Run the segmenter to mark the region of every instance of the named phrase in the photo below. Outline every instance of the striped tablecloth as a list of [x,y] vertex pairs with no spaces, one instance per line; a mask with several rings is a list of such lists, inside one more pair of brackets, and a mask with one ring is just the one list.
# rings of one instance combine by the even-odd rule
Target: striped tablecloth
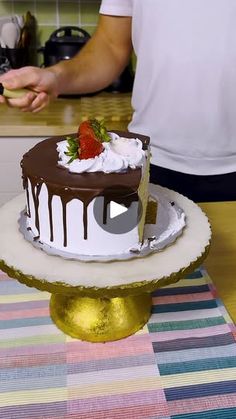
[[174,285],[160,289],[153,294],[153,313],[148,324],[143,330],[128,338],[116,342],[94,344],[80,341],[70,338],[57,329],[50,319],[48,306],[49,294],[28,288],[0,273],[0,418],[9,419],[57,418],[96,419],[130,418],[191,419],[236,419],[236,354],[235,329],[224,307],[217,297],[215,289],[206,272],[202,269]]

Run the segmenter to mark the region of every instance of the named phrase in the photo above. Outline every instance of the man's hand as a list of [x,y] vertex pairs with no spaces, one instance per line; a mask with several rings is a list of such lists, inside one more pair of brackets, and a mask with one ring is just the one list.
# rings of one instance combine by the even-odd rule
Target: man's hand
[[0,103],[5,103],[9,106],[15,107],[27,112],[39,112],[48,104],[50,100],[56,97],[60,94],[71,94],[75,93],[80,94],[89,93],[102,90],[117,78],[121,73],[129,61],[132,49],[131,34],[131,17],[118,17],[101,15],[99,19],[99,24],[93,36],[76,56],[69,60],[63,60],[53,66],[42,69],[35,67],[24,67],[18,70],[12,70],[0,77],[0,83],[6,88],[10,90],[26,88],[30,90],[24,97],[16,99],[7,99],[0,95]]
[[0,83],[2,83],[5,88],[12,90],[26,88],[29,90],[23,97],[15,99],[8,99],[0,95],[0,103],[4,103],[11,107],[15,107],[25,112],[40,112],[48,103],[52,99],[58,96],[58,83],[56,74],[49,69],[40,69],[36,67],[27,66],[17,70],[12,70],[1,76],[0,77]]

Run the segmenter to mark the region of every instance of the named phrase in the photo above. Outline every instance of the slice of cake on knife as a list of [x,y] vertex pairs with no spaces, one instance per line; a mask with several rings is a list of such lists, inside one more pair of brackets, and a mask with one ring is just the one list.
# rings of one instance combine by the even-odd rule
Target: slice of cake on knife
[[[150,152],[149,145],[149,137],[127,132],[108,132],[101,122],[94,120],[82,122],[77,133],[66,137],[53,137],[40,142],[24,155],[21,163],[23,176],[23,184],[26,192],[27,206],[26,228],[31,231],[35,239],[57,250],[78,255],[98,255],[121,254],[128,251],[142,241],[148,197],[149,167]],[[107,226],[112,201],[127,208],[132,215],[130,219],[130,226],[110,232]]]

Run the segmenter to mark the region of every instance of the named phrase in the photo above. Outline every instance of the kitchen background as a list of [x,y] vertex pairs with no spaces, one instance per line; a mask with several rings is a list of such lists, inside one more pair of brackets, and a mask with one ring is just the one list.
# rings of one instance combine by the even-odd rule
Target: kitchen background
[[36,19],[38,28],[37,29],[38,42],[43,45],[49,37],[49,36],[53,31],[61,26],[73,25],[78,26],[86,30],[92,35],[97,23],[99,7],[101,2],[98,0],[38,0],[28,1],[14,0],[2,1],[0,0],[0,16],[15,14],[24,15],[29,10]]
[[[48,51],[42,50],[52,34],[57,29],[66,26],[75,26],[84,29],[88,34],[92,35],[95,30],[98,21],[99,11],[101,0],[34,0],[30,1],[24,0],[0,0],[0,32],[1,36],[0,45],[4,49],[4,44],[2,39],[3,23],[2,19],[5,17],[22,17],[27,26],[30,33],[26,49],[19,51],[19,43],[16,44],[18,51],[4,51],[9,61],[12,68],[18,68],[27,65],[51,65],[55,62],[49,62],[45,57]],[[130,65],[130,68],[135,71],[136,63],[136,57],[132,53]],[[33,24],[27,21],[27,12],[30,12],[30,16],[34,19]],[[72,31],[71,35],[78,35],[78,32]],[[70,50],[68,57],[73,56]],[[5,54],[1,49],[1,56]],[[61,31],[59,35],[64,35]]]

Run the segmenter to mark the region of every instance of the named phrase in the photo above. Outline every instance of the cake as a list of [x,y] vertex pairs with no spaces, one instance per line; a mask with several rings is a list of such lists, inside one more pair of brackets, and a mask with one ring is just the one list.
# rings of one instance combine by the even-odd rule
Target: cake
[[[23,157],[21,162],[23,183],[26,194],[26,211],[25,221],[27,230],[31,232],[34,240],[59,252],[77,255],[98,255],[121,254],[128,251],[142,242],[148,197],[149,169],[150,152],[149,147],[149,137],[129,132],[108,132],[102,124],[95,120],[82,122],[77,133],[62,137],[53,137],[42,141],[29,150]],[[108,231],[106,227],[108,213],[111,202],[116,202],[132,210],[133,218],[137,220],[127,231],[116,232]],[[95,204],[98,209],[101,222],[97,222],[95,211]],[[140,215],[140,203],[143,207]]]

